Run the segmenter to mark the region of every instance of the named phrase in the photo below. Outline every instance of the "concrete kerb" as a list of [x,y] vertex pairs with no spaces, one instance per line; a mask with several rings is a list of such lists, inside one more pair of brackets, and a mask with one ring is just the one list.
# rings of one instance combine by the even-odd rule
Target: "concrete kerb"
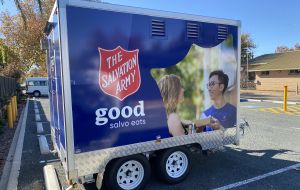
[[[249,99],[241,98],[240,101],[243,102],[267,102],[272,103],[283,104],[283,101],[269,100],[253,99]],[[300,102],[297,102],[287,101],[287,104],[294,105],[300,105]]]
[[0,189],[17,189],[19,172],[21,163],[21,159],[22,153],[25,130],[27,118],[29,99],[27,99],[26,106],[22,111],[14,136],[5,164],[1,178],[0,185]]

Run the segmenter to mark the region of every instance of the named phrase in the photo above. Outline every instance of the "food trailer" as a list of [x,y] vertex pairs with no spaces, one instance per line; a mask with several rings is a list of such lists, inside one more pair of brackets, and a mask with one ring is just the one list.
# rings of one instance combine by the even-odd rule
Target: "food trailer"
[[[141,189],[150,177],[150,160],[154,160],[155,168],[152,172],[168,183],[178,183],[186,178],[191,168],[191,147],[197,147],[202,150],[208,150],[239,142],[239,125],[240,27],[240,21],[205,17],[194,15],[138,8],[84,0],[57,0],[45,29],[45,38],[42,44],[47,53],[47,61],[49,81],[51,124],[51,136],[56,150],[64,168],[66,177],[72,184],[89,182],[95,180],[99,190],[104,182],[109,189]],[[236,109],[233,116],[235,124],[218,130],[203,132],[194,129],[194,121],[199,120],[202,112],[213,105],[206,85],[209,81],[209,74],[215,70],[221,70],[229,77],[228,86],[224,94],[226,101]],[[188,118],[191,132],[186,135],[173,136],[169,133],[165,106],[157,82],[162,75],[172,72],[180,76],[187,87],[185,104],[178,111]]]

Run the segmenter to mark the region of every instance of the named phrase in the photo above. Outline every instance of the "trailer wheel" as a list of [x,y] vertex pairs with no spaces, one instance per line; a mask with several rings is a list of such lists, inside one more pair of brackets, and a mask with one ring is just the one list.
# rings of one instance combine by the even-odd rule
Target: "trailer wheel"
[[190,171],[191,167],[191,163],[190,154],[189,150],[185,147],[175,147],[160,152],[156,158],[155,159],[155,165],[154,165],[156,172],[157,177],[166,182],[171,184],[178,183],[184,180],[188,175]]
[[105,182],[107,187],[112,190],[133,190],[140,189],[146,184],[150,177],[151,168],[148,160],[145,156],[141,155],[134,155],[126,157],[122,158],[119,158],[115,160],[111,163],[109,165],[107,169],[106,167]]

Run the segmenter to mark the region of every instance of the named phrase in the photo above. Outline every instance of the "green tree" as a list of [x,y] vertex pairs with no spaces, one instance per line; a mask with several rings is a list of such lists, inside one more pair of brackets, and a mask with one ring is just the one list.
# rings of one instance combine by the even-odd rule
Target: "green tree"
[[289,48],[286,46],[278,46],[275,51],[275,53],[282,53],[290,51],[293,51],[293,48]]
[[45,16],[43,17],[38,9],[38,5],[37,5],[35,0],[25,0],[21,2],[23,10],[23,14],[25,14],[27,21],[27,28],[24,28],[21,12],[15,15],[11,15],[7,12],[0,14],[0,21],[2,25],[0,32],[3,37],[3,43],[7,48],[7,62],[4,68],[1,72],[6,76],[10,76],[15,75],[11,70],[17,70],[19,74],[23,74],[27,73],[34,64],[38,66],[40,70],[41,75],[46,75],[46,63],[45,52],[40,49],[40,40],[43,36],[43,30],[51,11],[53,4],[53,0],[43,1],[42,6],[45,11]]
[[[24,1],[18,0],[14,0],[14,3],[17,9],[20,13],[20,15],[23,21],[24,27],[26,29],[27,29],[27,25],[28,17],[27,19],[25,11],[23,5],[22,1],[23,2]],[[35,0],[35,2],[37,5],[42,16],[43,16],[43,4],[41,0]],[[1,4],[4,5],[5,1],[6,0],[0,0]]]
[[6,65],[7,61],[7,50],[8,50],[6,45],[3,43],[3,39],[0,38],[0,68],[2,68]]
[[300,44],[298,43],[297,42],[294,46],[294,50],[300,50]]
[[275,53],[282,53],[290,51],[300,50],[300,44],[298,43],[297,43],[293,46],[295,47],[290,48],[286,46],[278,46],[275,51]]
[[254,57],[253,49],[255,49],[257,47],[250,35],[251,34],[245,33],[241,35],[241,65],[246,64],[247,62],[247,53],[248,55],[248,60],[253,59]]

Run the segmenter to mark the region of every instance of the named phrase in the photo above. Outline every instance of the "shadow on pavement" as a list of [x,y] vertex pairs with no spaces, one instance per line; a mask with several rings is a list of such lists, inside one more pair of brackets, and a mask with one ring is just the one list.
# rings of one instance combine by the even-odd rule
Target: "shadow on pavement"
[[[18,182],[18,189],[44,189],[44,184],[43,167],[47,164],[47,160],[51,160],[57,158],[52,154],[42,155],[40,152],[37,130],[33,100],[31,98],[29,101],[27,120],[25,134],[24,138],[22,155],[20,171]],[[40,117],[43,124],[44,133],[41,135],[46,135],[50,150],[53,150],[52,146],[50,134],[50,129],[49,122],[45,114],[44,108],[38,98],[37,102],[37,106],[39,110]]]
[[[232,148],[226,147],[225,152],[217,152],[208,156],[203,156],[201,153],[193,154],[192,159],[192,170],[186,180],[181,183],[172,185],[166,184],[158,180],[152,172],[151,178],[144,190],[154,190],[158,189],[163,190],[171,190],[176,189],[180,190],[191,189],[213,189],[221,187],[258,176],[273,171],[299,163],[291,161],[276,159],[274,156],[287,153],[292,151],[286,149],[272,150],[274,149],[258,150],[245,150],[237,148]],[[283,181],[279,181],[277,184],[264,182],[260,189],[296,189],[300,186],[300,182],[295,180],[291,182],[289,179],[283,179]],[[90,190],[96,190],[95,183],[84,185],[84,188]],[[254,189],[249,187],[250,183],[246,185],[239,187],[243,189]],[[106,188],[102,186],[101,190],[106,190]],[[299,155],[300,153],[294,153]],[[297,177],[300,177],[299,173]]]

